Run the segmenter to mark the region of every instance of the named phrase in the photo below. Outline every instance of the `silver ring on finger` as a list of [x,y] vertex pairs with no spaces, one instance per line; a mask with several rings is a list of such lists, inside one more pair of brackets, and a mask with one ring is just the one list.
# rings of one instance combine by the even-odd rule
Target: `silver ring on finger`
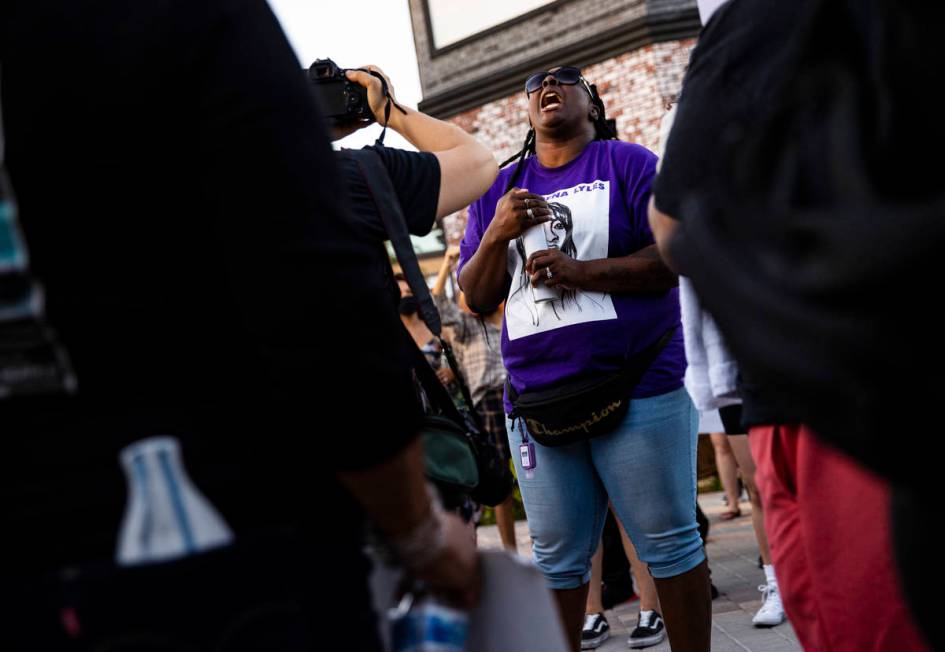
[[529,206],[529,198],[525,198],[524,201],[524,205],[527,210]]
[[549,266],[546,268],[546,275],[548,279],[551,279],[553,276],[553,274]]
[[534,219],[534,213],[533,209],[527,207],[526,212],[526,213],[529,219]]

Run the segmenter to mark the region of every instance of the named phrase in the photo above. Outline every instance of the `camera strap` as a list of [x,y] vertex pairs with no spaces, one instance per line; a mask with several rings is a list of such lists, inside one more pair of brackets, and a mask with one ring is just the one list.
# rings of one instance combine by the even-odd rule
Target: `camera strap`
[[367,73],[380,80],[382,87],[382,93],[387,99],[385,107],[384,122],[381,134],[376,141],[376,145],[383,145],[383,141],[386,134],[387,124],[388,126],[392,105],[405,115],[407,113],[405,109],[393,101],[392,97],[389,91],[387,82],[383,75],[375,71],[362,68],[355,69]]
[[481,429],[477,414],[471,409],[473,405],[470,393],[451,346],[442,336],[442,324],[439,312],[433,300],[416,256],[402,208],[387,170],[378,154],[370,149],[346,151],[356,162],[370,192],[407,283],[418,302],[420,317],[440,344],[445,358],[459,386],[461,394],[469,407],[474,423]]

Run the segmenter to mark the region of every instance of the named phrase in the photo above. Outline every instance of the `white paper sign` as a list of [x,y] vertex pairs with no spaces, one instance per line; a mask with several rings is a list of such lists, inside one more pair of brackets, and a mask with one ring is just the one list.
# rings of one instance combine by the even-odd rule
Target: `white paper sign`
[[[508,268],[512,281],[506,304],[505,315],[508,338],[512,340],[576,324],[617,318],[612,299],[608,293],[556,288],[557,300],[549,301],[536,294],[524,269],[528,254],[523,237],[510,242],[508,252]],[[596,180],[560,190],[544,196],[553,212],[552,220],[540,225],[546,241],[546,248],[553,247],[576,260],[594,260],[608,257],[610,216],[610,180]]]
[[469,634],[466,649],[471,652],[513,651],[518,652],[569,652],[552,595],[542,574],[531,561],[499,550],[482,552],[482,594],[479,606],[471,613]]
[[[482,589],[479,604],[471,613],[466,648],[467,652],[569,652],[551,591],[547,587],[545,579],[531,560],[500,550],[480,550],[481,561]],[[371,584],[375,608],[379,616],[379,629],[385,649],[389,650],[389,635],[386,611],[395,604],[395,593],[402,577],[402,571],[384,566],[376,562]]]

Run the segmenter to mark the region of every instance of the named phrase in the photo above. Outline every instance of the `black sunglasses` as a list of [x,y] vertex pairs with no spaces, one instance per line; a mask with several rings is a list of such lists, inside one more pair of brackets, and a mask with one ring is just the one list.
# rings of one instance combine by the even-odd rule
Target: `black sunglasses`
[[528,77],[525,83],[526,96],[541,89],[544,79],[550,74],[559,84],[572,85],[582,82],[589,94],[593,95],[579,68],[568,66],[558,68],[555,72],[544,71],[536,73]]

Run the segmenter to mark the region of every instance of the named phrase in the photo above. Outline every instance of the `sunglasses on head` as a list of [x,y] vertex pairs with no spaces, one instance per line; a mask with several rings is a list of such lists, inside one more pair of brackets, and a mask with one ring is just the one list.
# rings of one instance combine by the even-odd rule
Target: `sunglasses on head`
[[544,71],[536,73],[528,77],[525,84],[526,96],[541,89],[544,79],[550,75],[560,84],[569,85],[573,85],[582,82],[590,95],[591,93],[590,89],[579,68],[568,66],[563,66],[552,72]]

